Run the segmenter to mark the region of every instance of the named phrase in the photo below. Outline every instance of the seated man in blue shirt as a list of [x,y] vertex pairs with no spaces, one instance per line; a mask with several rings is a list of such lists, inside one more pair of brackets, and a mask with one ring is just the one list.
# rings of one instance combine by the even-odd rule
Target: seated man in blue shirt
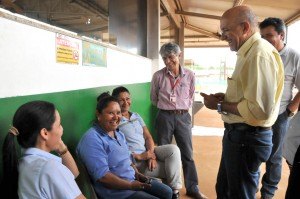
[[147,177],[138,172],[131,160],[131,155],[125,140],[124,134],[117,130],[117,128],[120,122],[121,112],[118,101],[107,93],[103,93],[98,100],[96,111],[97,118],[94,124],[84,135],[81,139],[77,147],[77,151],[79,158],[85,166],[92,180],[92,183],[96,193],[99,198],[106,198],[110,199],[114,198],[123,199],[137,199],[141,198],[148,199],[164,198],[169,199],[172,197],[172,190],[166,185],[155,180],[150,181]]

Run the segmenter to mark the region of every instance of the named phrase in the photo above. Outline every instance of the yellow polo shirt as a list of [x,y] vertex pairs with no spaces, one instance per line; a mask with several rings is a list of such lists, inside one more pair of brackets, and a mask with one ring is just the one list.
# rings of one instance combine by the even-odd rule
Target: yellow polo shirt
[[231,78],[228,78],[227,82],[228,86],[225,95],[225,102],[239,102],[237,107],[241,116],[235,115],[234,114],[222,115],[223,121],[229,123],[246,123],[253,126],[258,126],[269,127],[273,125],[277,119],[284,82],[284,68],[279,54],[275,48],[265,40],[261,38],[260,33],[255,33],[245,42],[237,52],[237,60],[235,68]]

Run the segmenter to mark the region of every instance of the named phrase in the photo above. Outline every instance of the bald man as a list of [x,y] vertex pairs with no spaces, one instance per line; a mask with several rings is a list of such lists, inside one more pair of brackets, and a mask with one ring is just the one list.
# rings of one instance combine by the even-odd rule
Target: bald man
[[217,179],[216,190],[218,199],[228,198],[233,199],[255,199],[255,195],[259,179],[259,168],[262,162],[267,161],[271,153],[272,147],[272,131],[271,127],[274,123],[278,115],[284,80],[283,65],[278,52],[272,45],[263,39],[257,31],[257,23],[256,16],[250,8],[245,6],[238,6],[228,10],[223,14],[220,22],[220,26],[222,33],[222,39],[228,42],[230,49],[237,52],[237,60],[234,72],[228,80],[228,85],[226,93],[207,94],[201,93],[204,98],[204,102],[205,106],[211,109],[216,110],[220,113],[224,122],[225,129],[223,138],[222,155]]

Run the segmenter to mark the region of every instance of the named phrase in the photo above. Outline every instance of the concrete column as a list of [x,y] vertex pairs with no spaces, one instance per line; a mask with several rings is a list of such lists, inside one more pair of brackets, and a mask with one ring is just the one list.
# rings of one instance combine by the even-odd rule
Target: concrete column
[[116,43],[117,46],[123,49],[145,57],[147,56],[147,6],[148,0],[114,0],[112,1],[108,1],[109,5],[109,34],[115,37],[117,42]]
[[159,69],[159,58],[160,38],[160,1],[158,0],[147,0],[147,57],[151,59],[152,59],[152,74]]

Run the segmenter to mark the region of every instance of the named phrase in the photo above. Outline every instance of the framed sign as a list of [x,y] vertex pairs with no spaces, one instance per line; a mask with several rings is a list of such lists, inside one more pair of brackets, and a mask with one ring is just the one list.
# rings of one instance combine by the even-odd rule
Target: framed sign
[[107,67],[107,48],[96,44],[84,41],[82,46],[83,50],[83,59],[82,57],[83,64],[81,65],[86,66],[92,66],[103,67]]
[[70,37],[57,33],[56,36],[56,62],[58,63],[77,64],[78,66],[79,62],[79,41],[71,37]]

